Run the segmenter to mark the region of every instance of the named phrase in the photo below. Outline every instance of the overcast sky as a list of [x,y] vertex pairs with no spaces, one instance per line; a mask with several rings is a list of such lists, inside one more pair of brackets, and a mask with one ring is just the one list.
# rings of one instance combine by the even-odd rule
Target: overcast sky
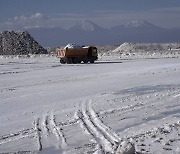
[[87,19],[91,20],[101,26],[107,28],[125,23],[132,20],[145,20],[159,26],[164,27],[170,28],[175,27],[180,27],[180,0],[0,0],[0,30],[10,29],[12,28],[17,29],[19,28],[40,27],[44,26],[49,27],[57,27],[68,28],[77,22],[82,19]]

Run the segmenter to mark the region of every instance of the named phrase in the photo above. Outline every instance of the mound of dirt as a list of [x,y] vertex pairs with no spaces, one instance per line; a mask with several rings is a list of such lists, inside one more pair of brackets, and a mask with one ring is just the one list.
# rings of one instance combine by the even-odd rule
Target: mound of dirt
[[0,32],[0,55],[16,55],[33,54],[46,54],[47,52],[47,50],[45,49],[36,42],[30,34],[26,31],[4,31]]

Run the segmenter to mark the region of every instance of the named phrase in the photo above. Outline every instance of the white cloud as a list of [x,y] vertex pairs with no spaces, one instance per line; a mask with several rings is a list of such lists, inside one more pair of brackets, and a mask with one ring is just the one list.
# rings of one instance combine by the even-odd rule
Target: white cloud
[[50,18],[41,13],[36,13],[34,14],[33,14],[29,16],[27,16],[23,15],[14,17],[15,18],[8,19],[5,21],[0,23],[0,30],[14,30],[27,28],[36,27],[41,27],[47,24],[44,23],[49,22],[47,21],[51,19]]
[[176,14],[178,13],[179,15],[180,11],[180,7],[173,7],[169,8],[166,8],[156,9],[157,12],[167,13]]
[[32,28],[43,27],[60,27],[66,29],[67,29],[73,25],[78,21],[83,18],[87,18],[83,15],[79,14],[51,14],[51,16],[47,16],[41,13],[34,13],[36,14],[26,15],[22,15],[14,17],[15,18],[7,19],[6,21],[0,22],[0,30],[15,30]]
[[[18,16],[14,17],[14,21],[23,21],[27,20],[27,17],[26,17],[22,15],[23,16],[16,17]],[[13,20],[12,19],[8,19],[11,20],[13,23]]]
[[40,20],[48,19],[48,17],[41,13],[36,13],[30,16],[32,17],[29,18],[33,19]]

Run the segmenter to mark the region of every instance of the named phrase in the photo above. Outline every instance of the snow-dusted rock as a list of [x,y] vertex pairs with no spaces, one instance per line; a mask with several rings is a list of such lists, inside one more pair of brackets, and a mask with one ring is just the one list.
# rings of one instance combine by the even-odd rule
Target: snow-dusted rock
[[116,152],[116,154],[134,154],[135,152],[135,148],[134,144],[128,141],[123,141],[119,146]]

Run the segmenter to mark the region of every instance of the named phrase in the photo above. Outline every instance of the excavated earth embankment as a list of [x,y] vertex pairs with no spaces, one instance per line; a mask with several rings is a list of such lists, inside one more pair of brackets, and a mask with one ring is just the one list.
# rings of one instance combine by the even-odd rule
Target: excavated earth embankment
[[0,32],[0,55],[16,55],[33,54],[46,54],[47,52],[47,50],[45,49],[35,41],[33,37],[26,31],[4,31]]

